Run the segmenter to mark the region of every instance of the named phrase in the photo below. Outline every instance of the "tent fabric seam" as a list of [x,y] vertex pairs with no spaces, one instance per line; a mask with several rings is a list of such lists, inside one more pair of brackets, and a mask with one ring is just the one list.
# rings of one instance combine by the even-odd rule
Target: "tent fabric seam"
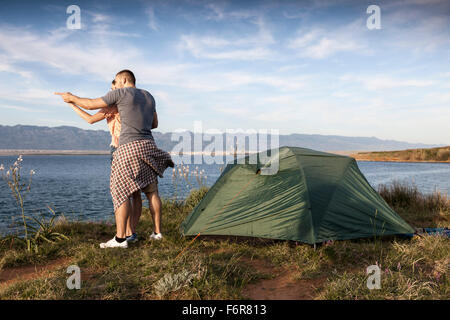
[[[353,163],[354,159],[350,158],[350,160],[343,171],[342,175],[341,176],[336,184],[335,189],[334,187],[333,193],[328,202],[327,206],[324,211],[324,213],[321,218],[317,225],[320,226],[322,221],[324,217],[327,213],[330,205],[332,203],[337,191],[341,184],[351,164]],[[317,235],[315,235],[316,240],[317,239]]]
[[312,233],[314,238],[313,240],[315,244],[316,237],[317,238],[313,222],[312,212],[311,208],[311,203],[309,193],[308,183],[306,177],[304,170],[299,161],[299,157],[295,154],[289,149],[289,153],[290,152],[294,155],[297,165],[297,166],[301,171],[303,180],[305,183],[306,194],[308,207],[308,211],[310,218],[310,224],[313,232]]

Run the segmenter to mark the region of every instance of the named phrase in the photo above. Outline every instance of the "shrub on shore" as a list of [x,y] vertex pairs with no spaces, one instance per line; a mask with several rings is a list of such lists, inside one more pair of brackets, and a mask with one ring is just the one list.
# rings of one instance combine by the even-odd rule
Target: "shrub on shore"
[[416,185],[395,181],[392,183],[378,186],[378,191],[388,204],[404,218],[407,222],[416,227],[448,227],[450,216],[450,199],[447,195],[437,191],[430,194],[424,194],[419,191]]
[[391,160],[400,161],[450,161],[450,146],[445,147],[434,148],[418,149],[412,149],[396,151],[385,151],[363,152],[359,152],[356,156],[366,160],[370,160],[387,161]]

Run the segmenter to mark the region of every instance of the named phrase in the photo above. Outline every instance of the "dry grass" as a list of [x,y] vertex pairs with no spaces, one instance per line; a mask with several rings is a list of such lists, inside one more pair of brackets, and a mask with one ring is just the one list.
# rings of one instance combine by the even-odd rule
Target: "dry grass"
[[429,161],[450,162],[450,146],[445,146],[447,147],[434,148],[416,149],[412,149],[396,151],[363,152],[352,155],[358,160],[388,161]]
[[393,183],[379,186],[378,191],[388,204],[404,218],[407,222],[416,227],[448,227],[450,216],[450,200],[448,196],[437,191],[431,194],[422,194],[414,184],[408,184],[395,181]]
[[[400,238],[364,239],[349,241],[337,241],[318,246],[315,250],[312,246],[283,241],[260,241],[256,239],[210,238],[206,237],[200,238],[177,260],[176,256],[192,239],[180,237],[179,225],[204,194],[205,190],[195,192],[185,202],[163,201],[163,228],[166,237],[160,242],[151,242],[149,238],[152,228],[152,223],[147,209],[144,209],[142,221],[138,229],[140,241],[126,250],[117,249],[103,250],[98,247],[98,243],[109,238],[114,232],[114,226],[106,224],[61,222],[56,229],[69,236],[71,240],[60,243],[43,245],[39,253],[27,253],[17,244],[5,239],[0,243],[0,256],[4,268],[47,263],[61,258],[69,264],[77,264],[82,270],[82,285],[80,290],[70,290],[66,288],[66,265],[45,272],[35,279],[19,281],[5,288],[0,289],[0,299],[243,299],[242,293],[248,284],[256,285],[260,279],[281,277],[280,270],[292,270],[294,281],[325,279],[324,283],[317,291],[317,299],[449,299],[449,288],[450,244],[448,239],[441,236],[415,237],[411,239]],[[389,204],[414,226],[438,226],[448,226],[449,203],[447,198],[440,195],[421,195],[415,187],[396,184],[395,186],[384,186],[380,191]],[[375,264],[381,267],[381,290],[371,290],[367,288],[366,267]],[[263,271],[254,268],[245,261],[258,261],[265,266]]]

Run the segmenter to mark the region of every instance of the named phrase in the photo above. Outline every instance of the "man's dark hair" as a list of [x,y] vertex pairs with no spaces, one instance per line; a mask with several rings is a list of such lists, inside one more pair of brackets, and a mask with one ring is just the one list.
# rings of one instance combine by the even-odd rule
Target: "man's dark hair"
[[136,80],[134,75],[132,71],[126,69],[119,72],[118,72],[116,76],[120,75],[123,76],[130,82],[134,85],[136,84]]

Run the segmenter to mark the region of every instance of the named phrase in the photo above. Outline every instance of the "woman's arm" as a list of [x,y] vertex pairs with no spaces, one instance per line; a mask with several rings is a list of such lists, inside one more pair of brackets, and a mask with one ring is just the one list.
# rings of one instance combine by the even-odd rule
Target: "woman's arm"
[[72,103],[68,103],[77,114],[87,122],[90,124],[93,124],[106,118],[106,114],[105,113],[102,109],[96,113],[97,114],[92,115],[86,112],[74,104]]
[[154,129],[158,127],[158,119],[156,111],[155,111],[153,116],[152,129]]

